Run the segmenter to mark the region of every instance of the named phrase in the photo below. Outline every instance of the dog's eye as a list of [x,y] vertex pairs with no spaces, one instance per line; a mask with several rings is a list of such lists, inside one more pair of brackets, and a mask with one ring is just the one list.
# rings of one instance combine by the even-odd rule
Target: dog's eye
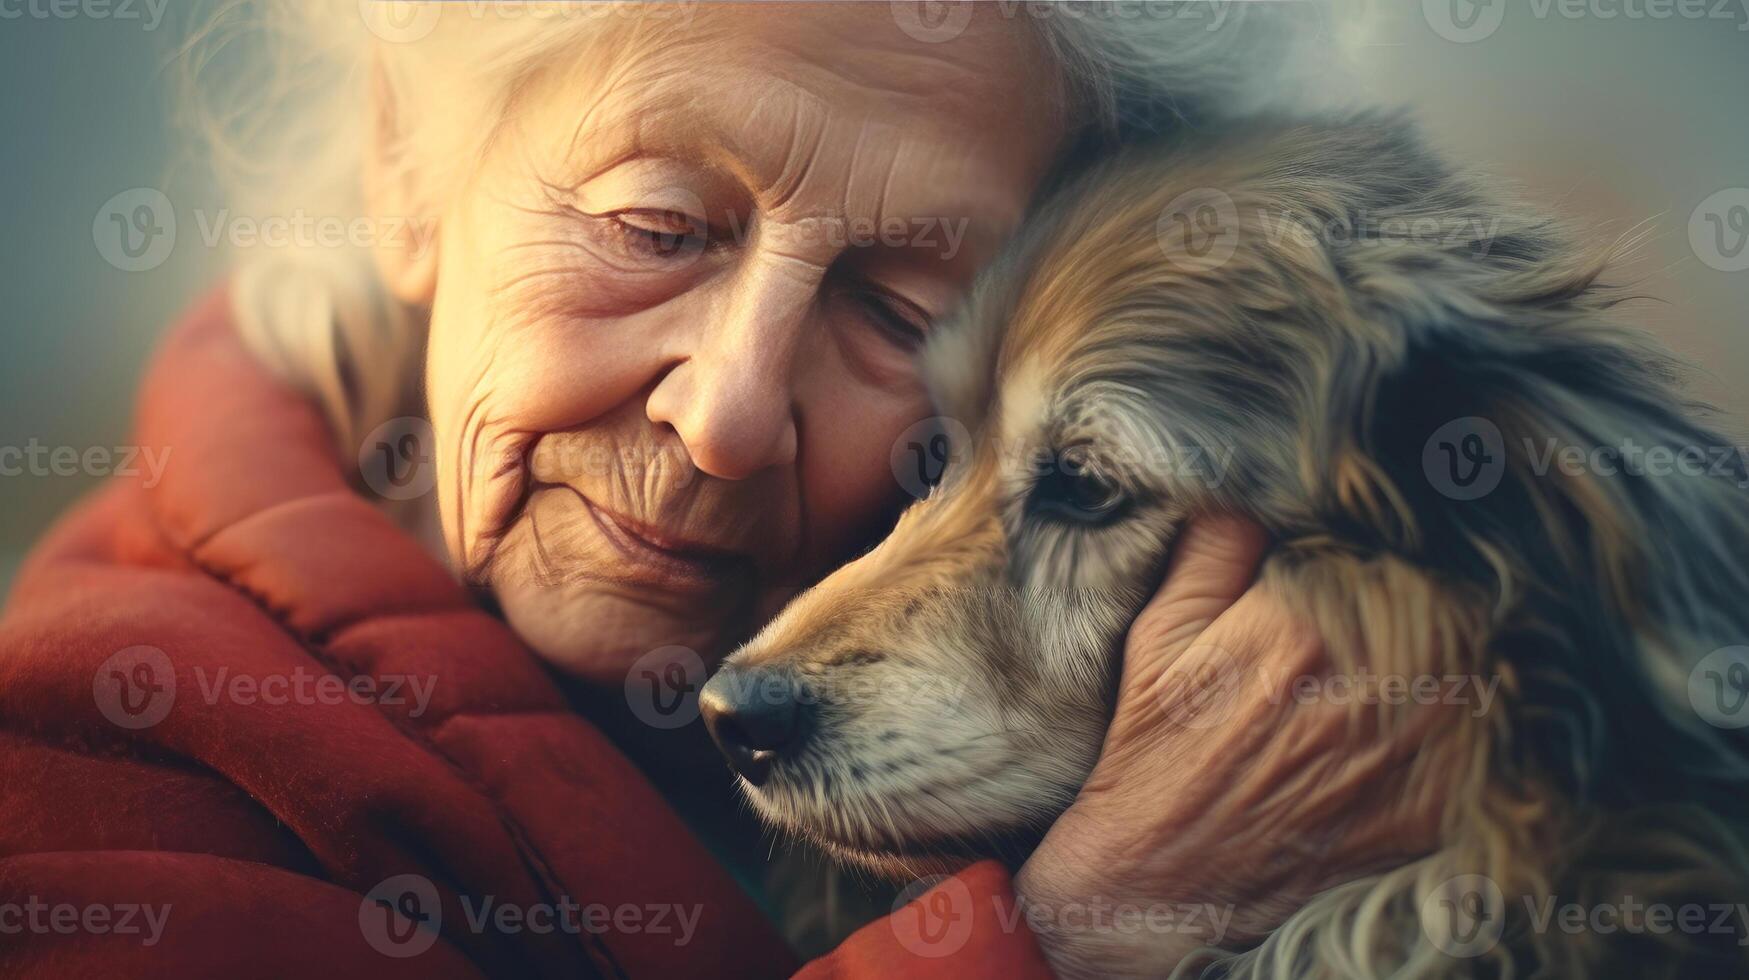
[[1026,505],[1028,512],[1049,520],[1098,527],[1113,523],[1127,510],[1129,499],[1123,490],[1095,472],[1084,467],[1061,467],[1040,475],[1034,484]]

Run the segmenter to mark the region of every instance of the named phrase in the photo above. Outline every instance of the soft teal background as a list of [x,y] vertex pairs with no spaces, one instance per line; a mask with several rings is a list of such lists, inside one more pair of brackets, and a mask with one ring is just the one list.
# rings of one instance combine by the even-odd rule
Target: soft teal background
[[[101,204],[120,191],[143,185],[162,188],[181,209],[217,199],[211,180],[199,166],[191,166],[171,128],[172,97],[166,69],[202,3],[174,3],[162,22],[149,32],[143,20],[0,19],[0,224],[6,242],[0,276],[0,445],[111,446],[128,443],[131,400],[141,367],[156,338],[183,305],[223,273],[224,256],[202,248],[197,235],[181,234],[171,259],[151,272],[127,274],[106,263],[95,247],[92,226]],[[0,476],[0,588],[5,586],[18,559],[58,512],[98,483],[98,477]]]
[[[1728,20],[1535,17],[1532,3],[1510,0],[1505,23],[1484,41],[1454,44],[1430,30],[1421,0],[1360,0],[1332,21],[1343,44],[1315,54],[1353,75],[1371,98],[1415,107],[1439,142],[1461,159],[1522,184],[1533,197],[1598,223],[1611,236],[1648,221],[1654,236],[1631,271],[1664,303],[1639,306],[1641,320],[1707,372],[1698,391],[1731,412],[1725,426],[1734,439],[1748,437],[1749,273],[1708,269],[1689,251],[1687,225],[1696,204],[1718,189],[1748,186],[1749,13]],[[7,242],[0,274],[0,445],[115,445],[127,442],[131,397],[144,358],[162,329],[190,299],[223,274],[227,256],[201,245],[191,214],[218,205],[218,195],[194,151],[175,129],[167,70],[190,25],[204,20],[211,0],[173,1],[166,21],[150,32],[140,20],[0,18],[0,224]],[[174,254],[155,271],[130,274],[107,265],[93,244],[92,223],[100,206],[114,194],[141,185],[167,192],[183,222]],[[98,482],[93,477],[0,477],[0,588],[6,584],[17,559],[59,511]],[[1597,0],[1597,10],[1622,10],[1622,0]],[[0,0],[0,11],[21,10],[25,0]],[[768,7],[752,16],[781,16],[781,7]]]

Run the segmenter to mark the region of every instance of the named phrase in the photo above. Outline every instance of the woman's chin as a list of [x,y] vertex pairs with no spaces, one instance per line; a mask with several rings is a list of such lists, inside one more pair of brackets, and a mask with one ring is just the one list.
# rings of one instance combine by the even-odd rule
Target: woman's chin
[[711,610],[682,610],[666,597],[645,597],[616,584],[583,580],[555,585],[527,583],[495,584],[493,590],[508,624],[541,658],[571,678],[593,685],[621,686],[640,658],[667,647],[685,647],[707,664],[720,656],[727,624]]
[[586,684],[622,685],[635,665],[653,651],[682,646],[708,665],[724,654],[753,612],[747,582],[725,582],[692,595],[670,589],[648,570],[632,565],[570,522],[545,526],[538,535],[526,517],[510,529],[496,550],[487,575],[488,584],[510,626],[527,645],[558,670]]

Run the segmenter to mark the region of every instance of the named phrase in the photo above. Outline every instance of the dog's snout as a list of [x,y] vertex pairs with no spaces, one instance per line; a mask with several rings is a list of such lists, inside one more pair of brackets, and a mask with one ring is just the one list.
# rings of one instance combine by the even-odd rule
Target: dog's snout
[[718,746],[736,770],[753,785],[761,785],[769,775],[773,762],[786,751],[793,751],[800,741],[804,729],[806,704],[796,678],[786,670],[773,668],[748,670],[729,667],[719,672],[701,691],[699,706],[704,722]]

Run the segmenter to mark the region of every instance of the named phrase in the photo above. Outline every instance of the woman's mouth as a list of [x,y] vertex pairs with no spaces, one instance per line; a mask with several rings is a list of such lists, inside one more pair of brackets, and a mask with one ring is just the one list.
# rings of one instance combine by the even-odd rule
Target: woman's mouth
[[693,593],[716,591],[749,569],[750,559],[746,554],[675,537],[654,526],[621,515],[599,506],[581,493],[576,493],[600,534],[624,562],[616,577],[673,591]]

